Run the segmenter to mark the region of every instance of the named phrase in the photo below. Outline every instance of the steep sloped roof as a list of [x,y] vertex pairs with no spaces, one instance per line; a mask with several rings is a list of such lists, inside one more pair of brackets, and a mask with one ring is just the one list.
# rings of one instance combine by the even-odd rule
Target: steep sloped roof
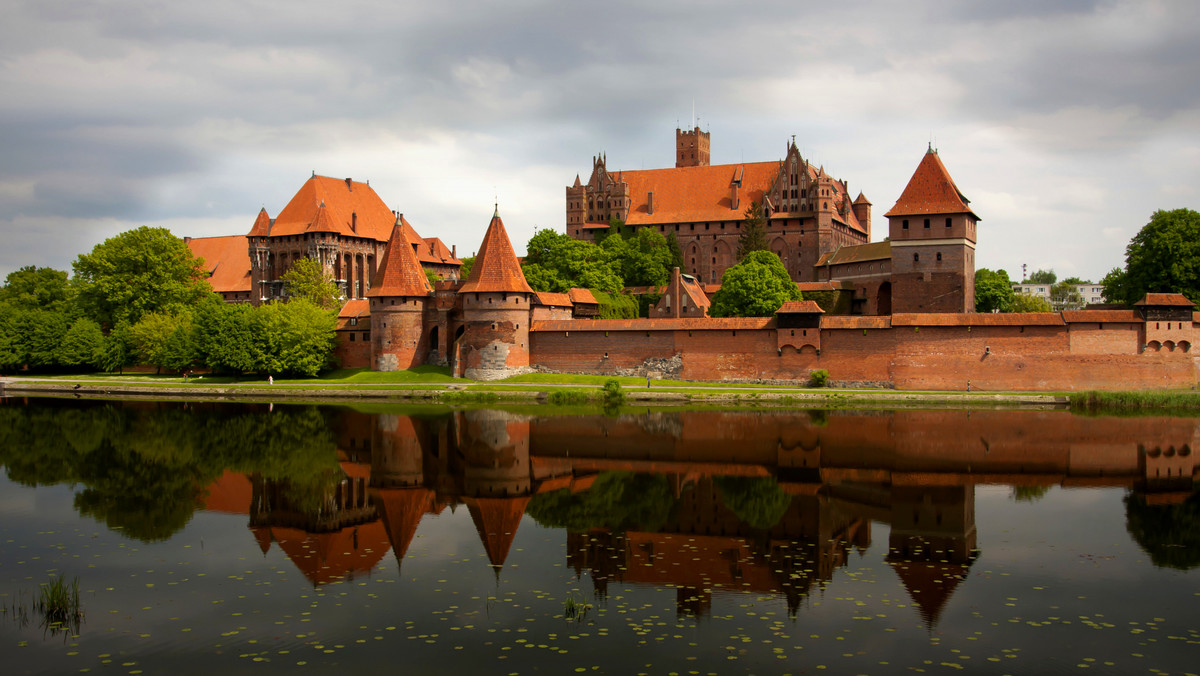
[[[314,175],[304,183],[292,199],[277,216],[270,232],[271,236],[297,235],[310,231],[335,232],[343,236],[367,238],[385,242],[389,237],[395,220],[395,215],[369,185],[349,180]],[[318,211],[323,203],[325,207],[324,223],[316,224]]]
[[373,280],[371,289],[366,293],[367,297],[399,296],[418,297],[429,295],[433,290],[409,240],[403,222],[398,218],[394,224],[392,235]]
[[217,237],[191,238],[186,242],[195,257],[204,259],[204,267],[210,275],[209,282],[215,292],[221,293],[238,292],[249,292],[251,288],[250,261],[247,236],[238,235]]
[[910,215],[967,213],[978,218],[969,207],[969,201],[959,190],[936,152],[931,148],[924,156],[897,202],[884,216],[888,217]]
[[380,513],[398,564],[401,564],[425,514],[431,511],[434,501],[434,494],[430,489],[423,487],[399,488],[378,489],[375,493],[381,507]]
[[835,250],[825,254],[817,261],[816,266],[823,266],[891,259],[891,245],[890,240],[859,245],[842,246]]
[[504,498],[474,497],[464,499],[483,545],[490,563],[498,571],[504,565],[529,499],[529,495]]
[[592,293],[590,289],[573,287],[568,290],[568,296],[573,303],[592,304],[598,305],[599,303]]
[[499,292],[534,293],[526,281],[497,209],[488,227],[467,282],[459,289],[460,293],[482,292],[486,293]]
[[267,237],[270,233],[271,221],[265,207],[260,210],[251,229],[247,236],[252,237]]

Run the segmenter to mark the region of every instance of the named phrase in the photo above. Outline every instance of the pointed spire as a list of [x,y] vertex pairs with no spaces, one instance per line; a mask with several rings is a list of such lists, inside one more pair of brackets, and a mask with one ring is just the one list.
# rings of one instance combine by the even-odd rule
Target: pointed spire
[[486,232],[468,280],[460,289],[460,293],[481,292],[500,292],[533,293],[524,276],[499,214],[498,205]]
[[432,491],[424,487],[395,489],[381,489],[376,494],[382,506],[381,514],[398,566],[402,564],[404,558],[418,529],[421,519],[429,510],[433,503],[434,495]]
[[407,233],[409,228],[402,215],[397,217],[390,239],[370,288],[366,297],[402,296],[413,297],[425,297],[434,291],[417,257],[416,252]]
[[248,234],[249,237],[264,237],[269,236],[270,226],[270,218],[264,206],[258,214],[250,232]]
[[505,562],[530,498],[530,496],[505,498],[469,498],[465,501],[489,560],[490,564],[498,575]]
[[969,202],[957,187],[935,150],[924,155],[913,175],[895,205],[885,215],[886,217],[911,215],[968,213],[980,220],[970,209]]
[[322,200],[312,221],[306,229],[306,232],[336,232],[332,219],[326,206],[324,201]]

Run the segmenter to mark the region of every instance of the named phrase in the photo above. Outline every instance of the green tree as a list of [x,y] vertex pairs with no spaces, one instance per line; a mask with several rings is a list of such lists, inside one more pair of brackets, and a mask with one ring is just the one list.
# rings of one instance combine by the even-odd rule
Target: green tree
[[722,277],[722,286],[713,298],[710,315],[716,317],[752,316],[765,317],[773,315],[783,303],[792,300],[801,300],[802,296],[777,255],[769,251],[752,251],[739,263],[726,270]]
[[1024,283],[1053,285],[1057,280],[1057,274],[1052,270],[1043,270],[1039,269],[1029,276],[1029,279]]
[[156,312],[145,315],[139,322],[132,326],[131,333],[138,357],[142,363],[155,366],[160,374],[164,368],[171,371],[181,371],[194,364],[196,353],[192,337],[193,327],[190,313],[181,313],[177,315]]
[[669,266],[672,269],[677,267],[686,272],[682,250],[676,232],[670,231],[666,239],[667,245],[671,260]]
[[1195,302],[1200,302],[1200,213],[1185,208],[1168,211],[1155,211],[1148,223],[1132,238],[1126,249],[1125,266],[1123,270],[1113,270],[1103,280],[1105,301],[1132,304],[1151,292],[1178,292]]
[[44,370],[60,367],[59,356],[60,348],[71,326],[71,319],[65,312],[50,310],[34,310],[24,313],[25,324],[20,331],[25,340],[26,363],[33,369]]
[[460,279],[465,280],[468,278],[475,262],[475,257],[473,256],[461,259],[462,264],[459,271]]
[[309,258],[302,258],[293,263],[290,269],[282,276],[287,294],[294,299],[302,299],[324,309],[333,310],[340,308],[342,303],[341,295],[331,275],[319,261]]
[[104,337],[99,324],[85,317],[81,317],[74,322],[65,335],[58,351],[58,361],[61,365],[77,369],[82,368],[90,369],[99,365],[104,345]]
[[1087,280],[1084,280],[1076,276],[1072,276],[1060,281],[1062,283],[1074,285],[1082,285],[1091,284],[1091,282]]
[[986,268],[979,268],[975,274],[975,294],[976,312],[1009,312],[1015,294],[1010,280],[1006,271],[1002,269],[994,272]]
[[69,310],[73,302],[73,295],[66,272],[46,267],[25,266],[9,274],[6,278],[5,285],[0,288],[0,304],[8,304],[13,307],[28,309]]
[[24,365],[26,361],[20,338],[18,316],[21,311],[9,305],[0,303],[0,372],[10,372],[18,370]]
[[1082,308],[1084,304],[1082,297],[1075,286],[1067,281],[1063,281],[1053,285],[1050,290],[1050,303],[1054,311],[1073,310],[1077,310]]
[[261,352],[263,358],[258,370],[262,372],[303,375],[313,377],[330,364],[336,340],[336,311],[323,309],[303,298],[286,303],[272,303],[258,307],[255,329],[263,341]]
[[125,366],[131,365],[135,362],[136,348],[130,325],[126,322],[122,321],[115,326],[105,338],[97,364],[102,369],[107,372],[122,371]]
[[641,228],[629,240],[624,240],[618,235],[611,236],[604,240],[601,247],[618,267],[625,286],[664,286],[668,283],[671,269],[674,265],[673,256],[666,238],[656,231],[649,228]]
[[255,325],[258,310],[249,304],[212,303],[204,305],[198,310],[194,324],[197,358],[214,371],[240,373],[257,371],[263,360],[261,346]]
[[527,253],[522,266],[528,283],[535,291],[549,291],[577,287],[616,293],[624,287],[619,260],[610,252],[621,247],[617,242],[609,244],[607,249],[591,242],[578,241],[549,229],[542,229],[531,238],[527,246]]
[[737,255],[739,261],[743,260],[748,254],[754,251],[764,251],[768,250],[765,226],[766,220],[764,216],[761,201],[753,201],[744,213],[744,219],[742,225],[742,231],[739,237]]
[[157,312],[174,313],[194,306],[212,292],[200,260],[195,258],[185,243],[165,229],[143,226],[115,236],[95,246],[90,254],[81,254],[73,264],[79,306],[86,315],[105,326],[112,326],[123,320],[135,324],[146,314]]
[[1053,310],[1049,302],[1042,298],[1031,294],[1018,293],[1014,295],[1013,299],[1010,306],[1010,312],[1019,313],[1044,312],[1052,312]]

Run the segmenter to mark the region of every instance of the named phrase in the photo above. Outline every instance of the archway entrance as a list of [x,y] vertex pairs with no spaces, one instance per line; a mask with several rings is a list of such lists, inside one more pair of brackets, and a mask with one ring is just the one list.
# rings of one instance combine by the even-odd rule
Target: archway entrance
[[889,315],[892,313],[891,292],[891,282],[883,282],[878,289],[876,296],[876,314],[881,315]]

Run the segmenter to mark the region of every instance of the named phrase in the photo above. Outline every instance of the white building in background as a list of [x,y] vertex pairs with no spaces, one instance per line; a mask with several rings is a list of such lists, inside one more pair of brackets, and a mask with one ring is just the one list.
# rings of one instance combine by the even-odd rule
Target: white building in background
[[[1072,286],[1082,299],[1082,306],[1103,303],[1103,284],[1077,284]],[[1043,299],[1052,304],[1050,290],[1055,285],[1049,284],[1017,283],[1013,282],[1012,287],[1015,293],[1032,295]],[[1069,307],[1063,309],[1082,309]]]

